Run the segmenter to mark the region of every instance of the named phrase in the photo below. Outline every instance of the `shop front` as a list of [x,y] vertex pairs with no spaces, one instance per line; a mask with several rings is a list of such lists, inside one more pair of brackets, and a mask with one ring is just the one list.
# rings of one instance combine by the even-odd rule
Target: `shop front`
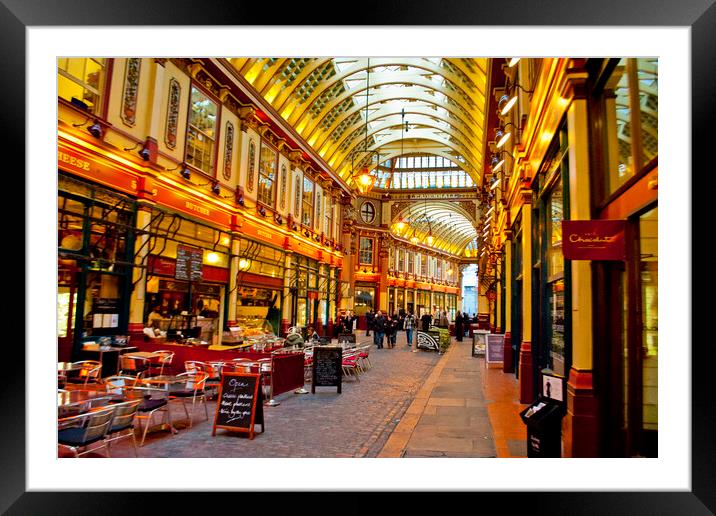
[[[220,343],[225,313],[225,299],[229,277],[229,250],[230,238],[227,233],[176,213],[168,212],[155,207],[152,211],[151,227],[147,241],[147,275],[144,314],[145,327],[154,326],[168,342],[190,338],[216,345]],[[149,315],[152,310],[158,311],[162,317],[149,324]]]
[[83,338],[100,337],[127,333],[129,302],[129,294],[131,287],[132,257],[136,203],[133,198],[89,182],[65,175],[61,170],[58,177],[58,299],[57,309],[58,341],[58,361],[78,360]]
[[229,320],[239,328],[242,334],[253,335],[280,335],[285,267],[285,251],[249,239],[235,237],[235,246],[238,253],[236,280],[236,312],[229,315]]

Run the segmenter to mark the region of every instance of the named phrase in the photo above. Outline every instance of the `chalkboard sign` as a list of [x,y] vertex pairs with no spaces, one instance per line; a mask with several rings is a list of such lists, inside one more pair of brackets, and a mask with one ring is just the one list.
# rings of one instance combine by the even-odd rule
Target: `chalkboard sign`
[[487,334],[486,337],[487,341],[486,350],[487,351],[486,358],[486,363],[502,363],[504,358],[504,334]]
[[342,348],[338,346],[314,346],[313,351],[312,378],[312,393],[315,393],[315,387],[325,386],[336,387],[339,394],[341,393],[342,381]]
[[216,429],[220,428],[240,432],[248,432],[251,440],[254,436],[254,424],[261,424],[261,433],[265,430],[260,374],[238,373],[222,373],[217,400],[217,406],[213,428],[212,435],[216,435]]
[[179,244],[177,247],[177,256],[175,274],[175,278],[178,279],[193,281],[200,281],[202,277],[203,250],[186,246]]

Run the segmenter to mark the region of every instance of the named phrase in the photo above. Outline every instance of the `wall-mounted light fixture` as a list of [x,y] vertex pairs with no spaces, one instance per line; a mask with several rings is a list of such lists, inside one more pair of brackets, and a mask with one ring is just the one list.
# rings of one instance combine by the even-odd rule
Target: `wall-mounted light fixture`
[[147,141],[142,143],[138,142],[135,146],[126,148],[123,149],[126,151],[130,151],[134,150],[141,145],[141,149],[138,152],[139,156],[145,161],[149,160],[151,156],[151,152]]
[[[102,126],[97,119],[94,119],[94,123],[87,127],[87,131],[94,137],[98,139],[102,137],[104,132]],[[83,127],[87,125],[89,121],[93,119],[92,117],[88,117],[83,123],[77,124],[71,124],[75,127]]]
[[219,195],[221,191],[221,188],[219,183],[217,182],[213,184],[212,189],[212,193],[216,194],[214,195]]
[[249,269],[251,265],[251,261],[249,259],[245,258],[240,258],[239,260],[238,267],[240,270],[245,271]]

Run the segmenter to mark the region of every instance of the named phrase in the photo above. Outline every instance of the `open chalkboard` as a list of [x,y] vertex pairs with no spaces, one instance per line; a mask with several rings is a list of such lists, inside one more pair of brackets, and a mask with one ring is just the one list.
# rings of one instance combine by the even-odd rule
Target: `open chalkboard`
[[260,374],[238,373],[222,373],[217,400],[217,406],[212,435],[216,435],[216,429],[221,428],[241,432],[248,432],[251,440],[254,436],[254,424],[261,424],[261,433],[265,430]]
[[504,334],[486,334],[486,363],[502,363],[504,358]]
[[337,391],[340,395],[342,386],[342,355],[343,349],[339,346],[314,346],[313,351],[312,376],[312,386],[311,390],[315,395],[315,387],[328,386],[333,387],[337,387]]

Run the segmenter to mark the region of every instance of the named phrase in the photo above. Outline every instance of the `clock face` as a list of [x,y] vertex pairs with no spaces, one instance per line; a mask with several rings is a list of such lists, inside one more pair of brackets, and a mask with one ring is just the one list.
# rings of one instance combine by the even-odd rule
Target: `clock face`
[[362,204],[360,209],[360,213],[362,220],[366,223],[372,223],[375,219],[375,206],[371,202],[367,201]]

